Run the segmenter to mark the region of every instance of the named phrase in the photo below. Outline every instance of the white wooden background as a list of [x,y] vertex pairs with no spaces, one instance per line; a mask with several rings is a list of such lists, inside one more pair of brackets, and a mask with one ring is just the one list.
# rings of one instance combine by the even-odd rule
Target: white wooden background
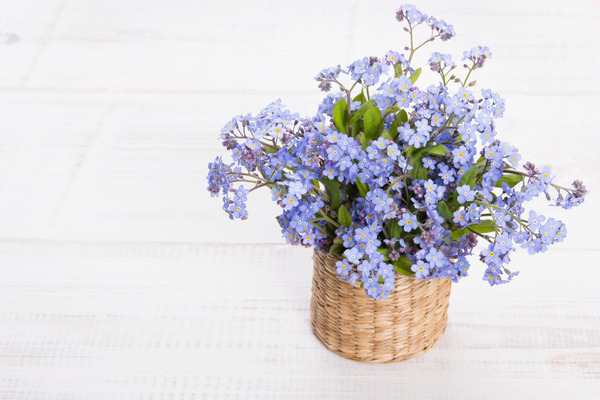
[[311,332],[309,321],[311,250],[283,246],[274,218],[278,210],[263,192],[250,201],[250,220],[232,223],[205,190],[206,165],[221,149],[217,137],[222,125],[233,115],[256,111],[277,97],[302,114],[313,114],[321,95],[312,78],[321,68],[404,47],[404,35],[393,17],[399,1],[346,1],[68,0],[0,0],[0,399],[469,399],[597,399],[600,392],[600,322],[599,171],[600,3],[596,0],[416,1],[420,9],[454,24],[458,35],[448,46],[457,55],[476,44],[489,45],[494,55],[477,77],[482,86],[499,91],[507,101],[507,114],[500,124],[501,137],[517,145],[525,159],[552,166],[560,182],[568,184],[577,176],[592,190],[585,205],[570,212],[546,208],[569,226],[569,240],[534,258],[517,252],[513,263],[522,273],[512,284],[491,289],[480,279],[484,268],[475,261],[469,278],[453,288],[447,332],[432,351],[408,362],[390,365],[365,365],[344,359],[326,350]]

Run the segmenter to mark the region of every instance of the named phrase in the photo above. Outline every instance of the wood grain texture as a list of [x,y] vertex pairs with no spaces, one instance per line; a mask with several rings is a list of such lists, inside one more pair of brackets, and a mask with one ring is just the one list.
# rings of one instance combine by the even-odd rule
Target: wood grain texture
[[490,289],[481,279],[483,268],[474,260],[470,277],[453,287],[447,331],[431,352],[402,364],[365,366],[330,353],[310,331],[309,309],[312,263],[310,250],[283,245],[274,218],[278,211],[266,193],[258,193],[249,201],[250,220],[232,223],[205,190],[205,164],[222,151],[216,138],[222,125],[234,115],[257,111],[278,97],[298,113],[313,114],[321,96],[312,78],[321,68],[402,47],[402,34],[392,15],[400,3],[385,1],[274,1],[230,2],[138,0],[23,0],[0,2],[0,400],[51,399],[397,399],[597,399],[600,388],[599,212],[598,133],[597,123],[600,4],[595,0],[554,1],[426,1],[417,6],[454,24],[459,35],[446,48],[457,55],[476,44],[489,45],[494,55],[477,77],[480,83],[499,92],[508,103],[505,118],[499,122],[500,136],[518,147],[524,159],[551,166],[562,184],[577,176],[592,190],[583,207],[567,212],[550,208],[543,211],[563,220],[569,228],[569,239],[544,254],[529,257],[519,252],[513,256],[514,267],[522,272],[512,284]]
[[[600,274],[593,261],[599,252],[560,252],[542,254],[539,261],[544,264],[544,275],[523,263],[530,258],[516,256],[515,263],[522,264],[522,275],[513,284],[491,290],[475,277],[454,287],[447,330],[433,350],[405,363],[383,366],[360,364],[330,353],[311,332],[309,317],[311,250],[284,246],[207,245],[188,243],[151,243],[7,241],[0,244],[0,302],[2,309],[0,316],[0,395],[7,399],[42,398],[239,398],[364,398],[365,393],[382,397],[478,399],[488,397],[549,398],[590,398],[598,387],[600,343],[600,302],[595,285],[585,285],[575,274],[567,276],[557,288],[556,276],[565,265],[588,271],[588,281],[598,281]],[[218,279],[223,273],[229,278],[225,283]]]

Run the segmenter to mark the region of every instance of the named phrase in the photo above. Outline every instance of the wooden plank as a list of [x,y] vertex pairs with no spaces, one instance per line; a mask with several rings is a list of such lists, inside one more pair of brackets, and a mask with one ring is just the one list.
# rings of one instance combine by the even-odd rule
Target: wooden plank
[[[510,285],[491,289],[480,278],[483,268],[475,262],[470,277],[453,288],[448,329],[434,350],[409,362],[383,366],[361,364],[341,358],[325,349],[310,331],[308,310],[311,272],[310,249],[278,246],[208,246],[189,243],[141,243],[2,241],[0,249],[0,397],[24,400],[27,396],[61,398],[123,398],[160,396],[164,398],[288,398],[299,399],[377,396],[381,398],[423,398],[464,399],[544,396],[556,400],[571,395],[591,400],[600,380],[600,318],[597,313],[600,304],[595,285],[600,273],[593,267],[597,252],[552,252],[538,257],[540,273],[524,256],[514,260],[523,265],[521,275]],[[587,279],[581,280],[578,273],[564,274],[564,265],[586,272]]]
[[[137,2],[131,1],[68,2],[60,12],[60,4],[52,3],[51,11],[28,3],[10,8],[16,11],[7,17],[7,31],[22,39],[4,47],[8,53],[2,58],[18,60],[6,66],[10,72],[1,77],[0,86],[33,88],[37,90],[118,88],[127,90],[226,91],[250,90],[257,91],[281,88],[304,91],[312,85],[312,77],[324,67],[339,64],[347,65],[355,59],[367,55],[380,55],[392,48],[400,49],[406,42],[400,27],[393,17],[397,5],[386,2],[322,2],[315,0],[301,3],[265,1],[236,3],[233,13],[230,3],[211,3],[209,8],[203,3],[147,1],[142,11]],[[502,82],[508,91],[522,93],[599,93],[600,85],[595,69],[599,55],[595,29],[600,19],[599,4],[588,0],[565,3],[559,1],[531,2],[525,7],[519,1],[503,2],[499,5],[474,5],[470,1],[453,2],[451,6],[438,2],[429,5],[429,12],[454,24],[459,36],[445,47],[459,57],[462,51],[478,44],[489,45],[495,57],[478,76],[491,88]],[[427,55],[416,60],[423,64]],[[35,23],[42,19],[42,29]]]

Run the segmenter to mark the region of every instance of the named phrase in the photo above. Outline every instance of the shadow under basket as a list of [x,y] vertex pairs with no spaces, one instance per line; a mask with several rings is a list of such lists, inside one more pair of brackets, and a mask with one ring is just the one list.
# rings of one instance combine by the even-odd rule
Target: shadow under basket
[[442,278],[429,281],[420,281],[413,276],[409,277],[396,273],[395,288],[386,300],[375,300],[367,297],[364,289],[340,280],[335,271],[335,263],[343,258],[316,251],[313,256],[314,265],[311,306],[311,322],[314,333],[326,347],[336,353],[353,360],[372,363],[387,363],[407,360],[432,348],[446,330],[447,314],[452,281]]

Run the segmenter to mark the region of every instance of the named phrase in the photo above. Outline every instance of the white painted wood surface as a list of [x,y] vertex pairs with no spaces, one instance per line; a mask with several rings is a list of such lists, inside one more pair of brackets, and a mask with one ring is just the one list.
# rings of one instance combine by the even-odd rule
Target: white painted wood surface
[[278,209],[260,192],[250,202],[250,220],[232,223],[205,190],[205,166],[221,150],[217,138],[221,126],[233,115],[256,111],[278,97],[300,113],[313,113],[321,95],[311,79],[321,68],[402,47],[403,36],[392,15],[401,3],[386,1],[259,1],[248,2],[84,0],[0,0],[0,399],[472,399],[493,398],[596,399],[600,391],[600,282],[598,136],[600,2],[590,0],[558,1],[419,1],[422,10],[453,23],[459,35],[449,46],[456,55],[476,44],[489,45],[494,55],[477,81],[503,94],[508,110],[500,125],[501,136],[518,147],[525,158],[553,167],[561,182],[582,178],[592,192],[585,205],[570,212],[546,209],[567,223],[570,238],[546,253],[532,257],[517,252],[513,263],[522,273],[512,284],[491,289],[481,280],[476,261],[471,276],[453,288],[448,330],[433,351],[410,361],[393,365],[366,365],[346,360],[326,350],[310,331],[308,310],[311,273],[310,250],[282,245],[274,218]]

